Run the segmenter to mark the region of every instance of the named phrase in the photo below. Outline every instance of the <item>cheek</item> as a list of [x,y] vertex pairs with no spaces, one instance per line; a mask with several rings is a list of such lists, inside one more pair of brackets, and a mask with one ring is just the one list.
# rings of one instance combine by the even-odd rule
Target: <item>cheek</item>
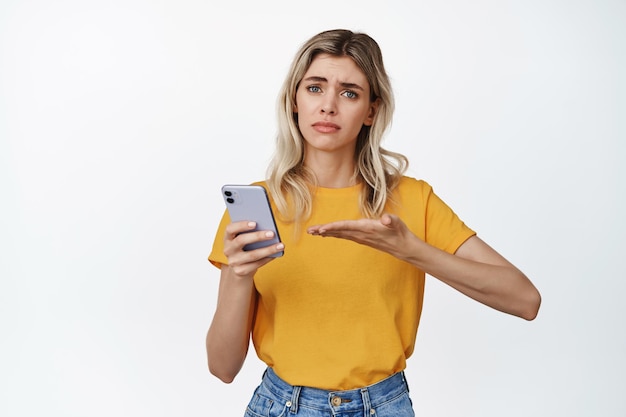
[[305,112],[307,108],[307,97],[304,96],[302,91],[298,90],[297,89],[294,99],[294,112]]

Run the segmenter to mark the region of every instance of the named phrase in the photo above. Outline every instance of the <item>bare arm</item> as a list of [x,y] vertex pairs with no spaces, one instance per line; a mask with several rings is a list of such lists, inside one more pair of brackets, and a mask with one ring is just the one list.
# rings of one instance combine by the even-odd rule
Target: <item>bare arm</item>
[[421,269],[468,296],[484,304],[500,311],[518,316],[527,320],[533,320],[537,315],[541,300],[539,292],[525,275],[497,252],[475,235],[461,245],[454,255],[439,250],[415,237],[411,245],[411,253],[406,260]]
[[222,265],[217,304],[215,313],[206,338],[207,359],[210,372],[225,382],[230,383],[240,370],[247,354],[254,311],[256,296],[252,277],[237,277],[229,266]]
[[216,310],[206,337],[207,360],[210,372],[225,382],[230,383],[239,372],[247,354],[256,303],[256,291],[254,285],[253,278],[258,268],[275,259],[268,256],[283,249],[282,244],[267,247],[251,251],[243,251],[244,245],[257,241],[270,239],[273,235],[268,235],[263,231],[247,233],[241,233],[255,227],[254,223],[238,222],[229,225],[226,230],[224,252],[229,261],[229,265],[222,265]]
[[539,292],[525,275],[497,252],[476,236],[470,238],[460,246],[454,255],[433,247],[413,234],[397,216],[383,215],[380,220],[366,219],[336,222],[325,225],[311,227],[308,231],[313,235],[328,236],[347,239],[382,250],[417,267],[470,297],[492,308],[530,320],[536,317],[541,301]]

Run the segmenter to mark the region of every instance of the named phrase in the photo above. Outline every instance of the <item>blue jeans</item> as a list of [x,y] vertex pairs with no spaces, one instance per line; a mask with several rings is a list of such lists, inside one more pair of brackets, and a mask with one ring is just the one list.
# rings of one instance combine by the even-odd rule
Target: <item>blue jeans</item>
[[276,375],[272,368],[268,368],[264,374],[261,384],[255,391],[246,411],[245,417],[409,417],[415,416],[409,396],[408,386],[403,372],[397,373],[386,379],[367,387],[343,391],[330,391],[307,387],[291,386]]

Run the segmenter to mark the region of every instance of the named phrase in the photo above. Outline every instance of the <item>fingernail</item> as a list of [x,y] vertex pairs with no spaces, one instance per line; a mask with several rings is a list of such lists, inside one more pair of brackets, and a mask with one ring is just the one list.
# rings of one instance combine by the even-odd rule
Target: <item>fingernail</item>
[[248,227],[253,228],[257,225],[256,224],[255,222],[248,222]]
[[276,245],[276,249],[280,250],[284,249],[284,244],[280,243],[281,244]]
[[271,231],[267,231],[265,234],[266,237],[270,238],[274,236],[274,233]]

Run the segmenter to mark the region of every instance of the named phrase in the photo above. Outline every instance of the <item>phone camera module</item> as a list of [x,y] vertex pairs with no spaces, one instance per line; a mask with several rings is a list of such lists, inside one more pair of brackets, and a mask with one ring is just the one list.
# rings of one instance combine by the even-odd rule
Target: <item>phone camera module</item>
[[224,194],[228,197],[232,196],[232,192],[230,191],[225,191]]
[[229,197],[226,199],[227,202],[232,204],[232,202],[233,204],[235,200],[233,198]]

